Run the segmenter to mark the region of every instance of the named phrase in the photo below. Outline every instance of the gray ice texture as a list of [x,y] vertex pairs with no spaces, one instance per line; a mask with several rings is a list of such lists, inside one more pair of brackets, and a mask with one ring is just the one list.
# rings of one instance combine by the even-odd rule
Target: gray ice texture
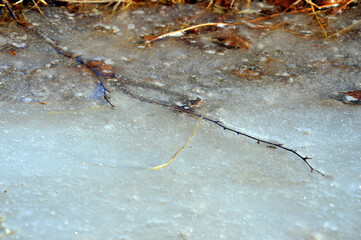
[[[182,17],[200,15],[191,24],[215,21],[215,15],[203,14],[196,4],[129,9],[112,15],[99,11],[73,13],[62,7],[44,7],[44,17],[35,10],[24,12],[25,17],[45,35],[85,59],[102,61],[114,67],[116,76],[105,80],[114,109],[103,100],[96,77],[79,63],[56,52],[47,42],[13,23],[0,23],[0,218],[0,239],[108,239],[278,239],[345,239],[352,240],[361,239],[361,105],[340,102],[336,94],[343,91],[361,90],[361,45],[360,6],[349,9],[347,13],[328,17],[333,29],[351,28],[327,40],[311,14],[287,15],[267,21],[270,26],[281,22],[289,24],[289,28],[255,28],[258,23],[237,25],[229,30],[250,41],[250,49],[226,49],[213,40],[216,29],[155,42],[149,46],[140,42],[145,35],[161,33],[167,26],[172,30],[179,29]],[[158,170],[148,169],[168,161],[186,142],[199,118],[163,106],[142,101],[146,99],[172,105],[180,105],[197,98],[204,102],[193,111],[221,122],[228,127],[265,140],[282,144],[312,158],[309,164],[328,175],[324,176],[310,170],[301,159],[286,151],[276,149],[224,130],[204,120],[189,144],[168,167]],[[238,73],[258,72],[261,76],[241,77]],[[235,13],[233,21],[247,17],[246,13]]]

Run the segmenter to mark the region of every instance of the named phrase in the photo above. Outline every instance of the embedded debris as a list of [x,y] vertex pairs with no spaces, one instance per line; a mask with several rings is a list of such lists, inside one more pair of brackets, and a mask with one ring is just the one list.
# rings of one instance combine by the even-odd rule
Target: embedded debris
[[338,100],[339,100],[344,103],[349,104],[361,104],[361,90],[358,90],[354,91],[347,91],[339,92],[338,96]]

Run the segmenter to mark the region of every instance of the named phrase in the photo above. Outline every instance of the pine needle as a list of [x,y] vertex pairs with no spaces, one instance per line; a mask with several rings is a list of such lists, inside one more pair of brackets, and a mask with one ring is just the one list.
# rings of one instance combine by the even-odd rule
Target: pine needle
[[337,36],[338,36],[342,33],[346,31],[348,31],[355,27],[356,25],[361,24],[361,20],[359,20],[354,23],[342,29],[335,33],[330,36],[329,37],[331,38]]
[[35,2],[35,0],[32,0],[34,4],[34,5],[40,13],[40,14],[44,16],[43,12],[41,10],[38,5],[39,2]]
[[314,5],[310,4],[312,3],[311,1],[307,2],[311,5],[312,12],[316,19],[319,25],[323,31],[324,35],[327,40],[328,36],[328,35],[325,28],[322,23],[314,8]]
[[205,111],[201,116],[191,135],[188,139],[186,143],[177,151],[169,161],[161,165],[160,165],[149,169],[156,170],[157,170],[165,167],[169,165],[175,158],[188,144],[194,135],[197,130],[200,127]]

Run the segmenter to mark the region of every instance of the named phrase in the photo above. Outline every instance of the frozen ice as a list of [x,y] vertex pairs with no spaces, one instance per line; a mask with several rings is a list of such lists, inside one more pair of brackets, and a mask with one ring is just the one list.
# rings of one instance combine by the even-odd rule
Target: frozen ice
[[[361,61],[361,25],[356,25],[351,31],[326,40],[316,24],[309,15],[294,15],[283,18],[298,32],[310,34],[320,33],[320,38],[301,37],[281,29],[261,30],[240,26],[234,30],[251,41],[250,49],[226,49],[211,40],[214,32],[206,32],[200,36],[188,35],[154,42],[151,47],[141,44],[141,31],[157,35],[159,28],[184,16],[196,15],[203,11],[196,5],[156,7],[122,11],[112,17],[102,14],[70,13],[63,7],[45,7],[45,18],[35,10],[26,12],[24,16],[50,38],[87,60],[101,60],[115,67],[116,77],[105,81],[114,109],[104,101],[98,79],[78,62],[60,55],[42,39],[13,24],[0,24],[0,218],[0,236],[6,239],[281,239],[360,239],[361,159],[361,105],[345,104],[333,96],[335,92],[359,90]],[[156,171],[148,169],[166,162],[182,147],[192,133],[198,119],[170,108],[144,101],[148,100],[171,105],[180,105],[199,98],[203,101],[194,111],[221,122],[226,126],[264,140],[280,143],[310,157],[309,163],[329,177],[313,172],[295,155],[236,135],[204,120],[189,144],[168,167]],[[360,6],[356,6],[334,20],[332,24],[347,26],[360,17]],[[93,26],[107,26],[120,31],[96,31]],[[207,15],[194,24],[212,21],[216,17]],[[17,38],[24,46],[10,45]],[[313,25],[312,33],[305,27]],[[12,231],[10,236],[3,231]]]

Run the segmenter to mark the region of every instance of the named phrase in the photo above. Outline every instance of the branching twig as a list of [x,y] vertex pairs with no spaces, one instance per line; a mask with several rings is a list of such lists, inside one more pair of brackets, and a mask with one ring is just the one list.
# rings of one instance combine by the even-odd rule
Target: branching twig
[[315,171],[324,177],[328,176],[311,166],[308,161],[311,158],[307,156],[303,156],[297,152],[298,151],[284,146],[281,144],[275,143],[258,138],[242,132],[236,130],[226,126],[221,121],[215,120],[205,116],[203,116],[200,114],[195,113],[191,110],[186,109],[183,107],[171,105],[159,102],[145,98],[146,97],[139,96],[130,91],[124,87],[121,88],[121,91],[126,94],[141,101],[159,105],[166,107],[171,108],[175,110],[195,116],[204,120],[212,123],[218,126],[227,131],[229,131],[238,135],[241,135],[256,141],[258,144],[261,143],[267,144],[275,147],[289,152],[295,155],[299,158],[303,160],[308,167],[310,168],[311,172]]
[[216,120],[206,117],[203,116],[192,111],[176,106],[166,104],[154,101],[148,101],[148,102],[168,107],[200,118],[202,117],[203,119],[216,125],[224,129],[225,130],[232,132],[238,135],[241,135],[256,141],[259,145],[259,143],[264,143],[284,150],[290,152],[294,154],[299,158],[303,160],[310,169],[312,173],[314,171],[325,177],[326,177],[326,175],[320,171],[316,169],[309,164],[308,159],[312,159],[306,155],[305,157],[296,152],[298,151],[293,149],[285,147],[281,144],[279,144],[267,141],[233,129],[224,125],[221,121]]

